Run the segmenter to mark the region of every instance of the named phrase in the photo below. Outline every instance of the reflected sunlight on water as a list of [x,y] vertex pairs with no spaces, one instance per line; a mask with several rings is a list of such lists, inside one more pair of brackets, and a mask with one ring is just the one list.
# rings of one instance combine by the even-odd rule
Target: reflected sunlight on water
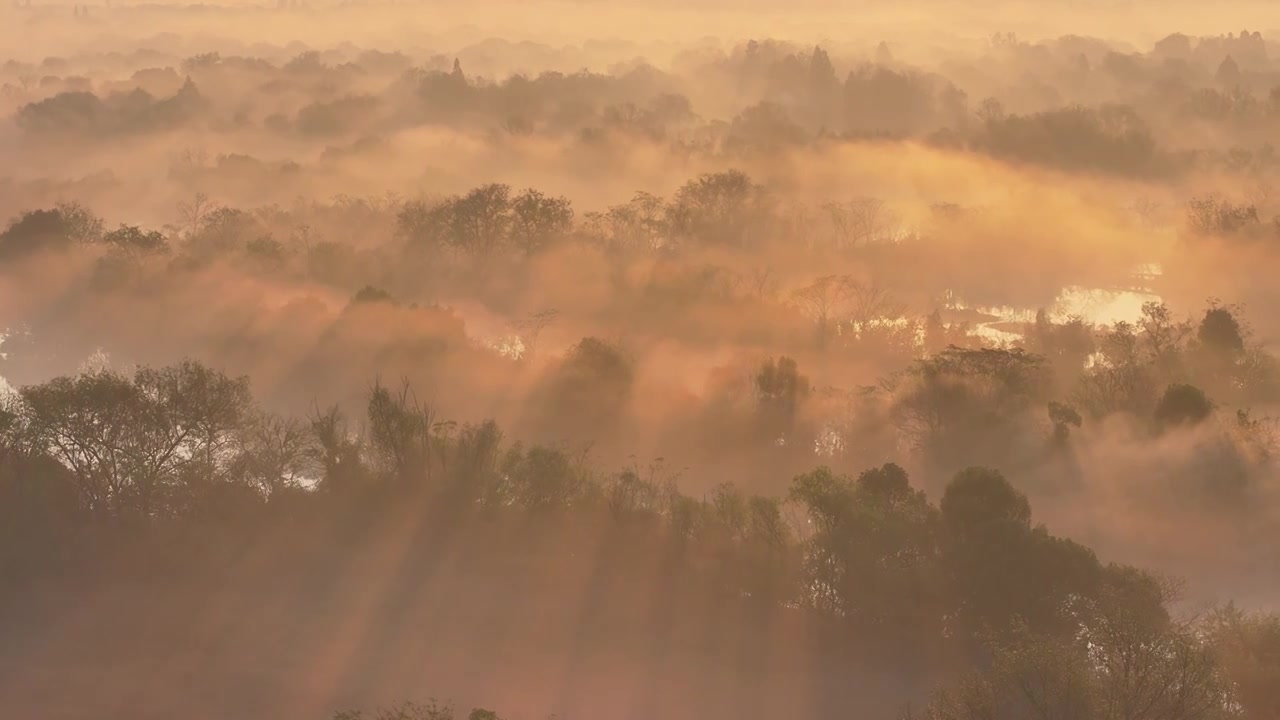
[[[1142,287],[1115,290],[1072,286],[1063,289],[1050,309],[1050,316],[1057,320],[1078,317],[1095,326],[1113,325],[1120,322],[1134,323],[1141,317],[1142,307],[1146,302],[1161,302],[1161,297]],[[998,319],[976,324],[972,332],[976,336],[997,344],[1014,344],[1021,340],[1020,324],[1034,322],[1036,314],[1034,309],[1006,307],[978,307],[979,312]],[[1135,280],[1140,282],[1154,279],[1162,273],[1159,265],[1146,265],[1135,272]]]
[[1140,317],[1143,304],[1149,302],[1159,302],[1161,298],[1153,293],[1140,290],[1116,290],[1076,288],[1066,288],[1056,301],[1053,314],[1067,317],[1078,316],[1095,325],[1110,325],[1120,322],[1134,322]]

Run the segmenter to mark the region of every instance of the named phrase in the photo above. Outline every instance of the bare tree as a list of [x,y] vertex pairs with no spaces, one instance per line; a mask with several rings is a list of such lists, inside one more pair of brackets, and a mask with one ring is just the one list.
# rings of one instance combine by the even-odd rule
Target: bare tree
[[890,292],[876,281],[861,282],[847,275],[822,276],[809,285],[792,292],[793,302],[807,315],[814,320],[817,327],[819,347],[825,347],[834,326],[838,327],[842,323],[848,323],[855,332],[860,332],[877,322],[896,317],[903,309],[894,301]]
[[666,214],[666,204],[662,198],[645,192],[638,192],[628,204],[612,206],[601,218],[607,229],[608,241],[619,249],[634,250],[654,250],[663,246],[667,241],[669,226]]
[[232,466],[232,477],[256,489],[268,498],[285,489],[300,486],[305,473],[304,466],[307,443],[307,430],[300,421],[268,413],[259,413],[248,421],[240,431],[238,441],[238,454]]
[[772,269],[766,266],[760,266],[752,269],[746,278],[749,286],[755,298],[761,300],[771,298],[776,295],[778,283],[776,275]]
[[194,237],[200,230],[207,215],[214,207],[209,197],[204,192],[196,192],[190,202],[179,202],[178,209],[189,237]]
[[854,330],[859,332],[876,322],[894,318],[901,314],[902,308],[893,298],[889,290],[873,279],[866,282],[855,282],[851,284],[846,319],[852,323]]
[[1090,625],[1088,640],[1090,661],[1094,668],[1099,699],[1098,716],[1116,720],[1202,720],[1223,716],[1230,703],[1230,690],[1219,672],[1213,650],[1198,637],[1189,623],[1176,622],[1166,627],[1154,627],[1140,619],[1122,614],[1108,613]]
[[836,246],[840,249],[855,249],[883,239],[890,231],[894,222],[892,214],[882,200],[867,197],[836,203],[828,203],[823,206],[828,215],[835,233]]
[[548,308],[531,313],[515,322],[511,325],[519,337],[524,349],[524,357],[531,356],[535,351],[539,337],[544,329],[556,321],[560,314],[560,310],[553,308]]
[[400,483],[431,482],[433,468],[433,454],[432,431],[435,425],[436,412],[432,406],[418,401],[407,379],[404,379],[398,393],[393,394],[378,381],[371,390],[368,408],[370,450],[378,468]]
[[827,275],[819,278],[809,285],[792,292],[792,300],[798,308],[815,322],[818,346],[822,349],[826,347],[833,322],[837,322],[847,307],[856,290],[856,282],[849,275]]

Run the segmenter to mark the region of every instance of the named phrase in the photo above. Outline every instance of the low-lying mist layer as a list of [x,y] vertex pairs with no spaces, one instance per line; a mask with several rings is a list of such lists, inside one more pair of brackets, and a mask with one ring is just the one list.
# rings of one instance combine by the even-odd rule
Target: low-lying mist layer
[[[317,717],[437,694],[525,715],[672,717],[1029,717],[1163,719],[1269,718],[1276,708],[1280,522],[1276,266],[1280,265],[1280,47],[1261,33],[1024,39],[1005,31],[974,41],[957,28],[821,42],[696,40],[693,34],[560,43],[440,32],[413,42],[336,42],[323,27],[346,12],[371,20],[350,37],[379,37],[376,21],[408,10],[299,9],[6,8],[61,56],[40,57],[20,42],[0,77],[0,501],[0,581],[19,592],[0,592],[0,703],[23,715],[126,717]],[[270,40],[269,27],[302,17],[310,45]],[[263,23],[231,40],[253,12]]]

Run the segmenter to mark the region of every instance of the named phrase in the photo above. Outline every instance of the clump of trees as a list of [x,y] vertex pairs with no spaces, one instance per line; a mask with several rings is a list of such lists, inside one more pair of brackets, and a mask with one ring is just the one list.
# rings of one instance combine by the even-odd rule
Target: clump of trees
[[398,218],[400,232],[407,241],[416,246],[434,250],[447,249],[482,260],[490,259],[499,251],[513,251],[528,257],[569,237],[574,215],[569,201],[562,197],[551,197],[531,188],[513,196],[509,185],[491,184],[439,202],[411,201],[400,210]]
[[1007,114],[996,104],[983,107],[981,128],[972,141],[975,148],[999,157],[1021,162],[1041,164],[1071,170],[1104,171],[1119,174],[1147,175],[1165,171],[1171,162],[1163,157],[1145,122],[1130,106],[1106,105],[1094,108],[1076,106],[1023,116]]
[[17,125],[33,135],[93,135],[98,137],[142,134],[166,131],[185,126],[201,118],[209,109],[209,102],[189,78],[173,96],[157,99],[142,88],[101,98],[91,92],[76,90],[59,93],[49,98],[23,106],[16,115]]
[[[1197,720],[1231,716],[1247,703],[1271,702],[1256,673],[1271,671],[1256,655],[1271,642],[1267,622],[1225,611],[1207,625],[1182,622],[1172,616],[1170,586],[1134,568],[1101,563],[1089,549],[1033,524],[1029,499],[997,470],[974,466],[955,474],[936,505],[912,485],[905,469],[891,462],[850,477],[822,467],[795,477],[786,498],[748,496],[727,484],[700,498],[682,494],[662,472],[633,468],[603,475],[584,459],[553,446],[509,443],[493,421],[459,425],[442,419],[406,385],[396,390],[375,382],[359,430],[336,408],[316,412],[306,422],[268,414],[255,407],[246,382],[188,360],[172,367],[139,369],[130,376],[103,369],[22,388],[0,411],[0,496],[7,511],[4,573],[17,579],[31,558],[14,551],[41,537],[55,547],[70,527],[155,531],[174,524],[277,517],[307,506],[326,514],[414,503],[446,510],[469,523],[499,523],[504,514],[567,518],[595,514],[621,526],[645,529],[646,542],[679,546],[681,562],[712,568],[723,592],[815,612],[860,644],[872,643],[895,662],[918,668],[972,667],[972,678],[938,696],[923,712],[931,718],[1022,717],[1175,717]],[[923,366],[921,393],[956,395],[956,406],[1017,404],[1034,385],[1035,362],[1018,355],[967,355],[954,350]],[[766,362],[756,380],[763,412],[775,423],[791,415],[808,388],[790,360]],[[565,384],[584,373],[611,377],[626,370],[622,359],[598,341],[586,341],[567,359]],[[984,397],[942,390],[965,367],[990,383]]]
[[48,210],[35,210],[25,213],[13,221],[0,235],[0,258],[11,260],[39,252],[64,250],[76,244],[92,243],[104,239],[103,222],[82,205],[66,202]]

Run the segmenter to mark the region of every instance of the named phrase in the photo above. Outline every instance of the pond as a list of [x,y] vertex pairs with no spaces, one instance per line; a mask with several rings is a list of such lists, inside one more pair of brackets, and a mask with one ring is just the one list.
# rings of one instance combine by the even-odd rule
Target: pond
[[[1064,289],[1049,309],[1050,316],[1057,320],[1078,316],[1094,326],[1107,326],[1122,322],[1135,323],[1140,317],[1144,303],[1161,301],[1160,296],[1144,288],[1114,289],[1088,288],[1073,286]],[[974,334],[988,341],[999,344],[1013,344],[1021,341],[1023,325],[1034,321],[1037,310],[1011,307],[982,307],[974,310],[991,319],[975,323]]]

